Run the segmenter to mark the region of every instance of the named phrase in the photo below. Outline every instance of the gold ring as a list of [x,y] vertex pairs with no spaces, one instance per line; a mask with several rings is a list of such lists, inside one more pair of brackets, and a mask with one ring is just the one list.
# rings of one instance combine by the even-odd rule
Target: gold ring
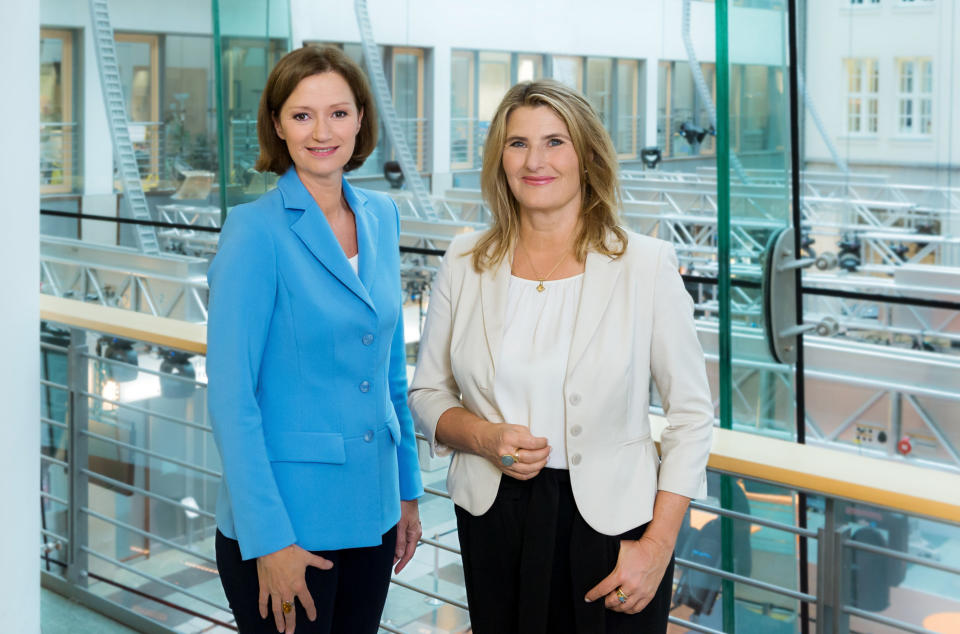
[[616,591],[616,595],[618,600],[621,604],[625,603],[628,599],[628,595],[623,591],[622,587],[618,587]]
[[501,462],[504,466],[509,467],[515,463],[519,462],[519,449],[516,453],[510,454],[505,454],[501,456]]
[[289,614],[293,609],[293,603],[288,601],[282,601],[281,606],[282,610],[285,614]]

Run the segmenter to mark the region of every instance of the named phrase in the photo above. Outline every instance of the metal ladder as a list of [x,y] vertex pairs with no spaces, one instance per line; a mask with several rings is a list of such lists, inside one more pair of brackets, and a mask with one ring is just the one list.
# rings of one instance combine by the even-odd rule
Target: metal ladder
[[438,220],[438,215],[418,171],[399,121],[392,99],[392,95],[386,80],[378,47],[374,39],[366,0],[355,0],[355,9],[366,67],[372,81],[375,98],[389,139],[394,149],[407,185],[412,193],[420,218]]
[[[107,0],[90,0],[89,6],[101,85],[117,164],[130,216],[135,220],[153,221],[141,183],[139,170],[130,137],[125,102],[120,79],[116,49]],[[146,254],[159,254],[160,250],[155,228],[150,225],[134,225],[140,250]]]

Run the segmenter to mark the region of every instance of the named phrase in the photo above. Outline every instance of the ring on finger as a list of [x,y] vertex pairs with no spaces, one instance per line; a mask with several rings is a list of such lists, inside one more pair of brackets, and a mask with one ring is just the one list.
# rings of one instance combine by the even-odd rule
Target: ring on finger
[[294,606],[292,602],[288,601],[282,601],[281,606],[282,610],[284,614],[288,614],[292,612]]
[[519,449],[512,454],[505,454],[501,455],[500,459],[503,466],[509,467],[516,463],[520,462],[519,453]]
[[617,601],[618,600],[620,604],[625,604],[628,599],[628,595],[623,591],[622,587],[618,587],[616,590]]

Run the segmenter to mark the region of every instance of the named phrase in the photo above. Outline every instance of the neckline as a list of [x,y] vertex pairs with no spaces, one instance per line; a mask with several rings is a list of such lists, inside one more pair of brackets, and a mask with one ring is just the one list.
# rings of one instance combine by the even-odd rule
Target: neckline
[[546,286],[555,285],[561,283],[577,280],[583,277],[585,273],[580,273],[573,276],[542,281],[535,279],[522,278],[511,273],[511,280],[516,280],[520,282],[531,284],[535,286],[541,283]]

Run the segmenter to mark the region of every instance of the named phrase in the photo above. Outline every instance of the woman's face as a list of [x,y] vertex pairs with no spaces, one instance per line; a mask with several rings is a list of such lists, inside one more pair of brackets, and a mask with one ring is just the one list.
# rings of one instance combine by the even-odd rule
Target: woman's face
[[340,179],[344,166],[352,156],[363,113],[357,109],[354,95],[344,78],[336,72],[327,72],[303,78],[289,96],[274,119],[275,128],[279,137],[285,141],[291,158],[301,178],[312,178],[318,180]]
[[506,140],[502,155],[502,164],[510,188],[522,211],[540,211],[547,212],[568,208],[579,214],[581,194],[580,163],[565,122],[547,106],[521,106],[511,112],[506,121]]

